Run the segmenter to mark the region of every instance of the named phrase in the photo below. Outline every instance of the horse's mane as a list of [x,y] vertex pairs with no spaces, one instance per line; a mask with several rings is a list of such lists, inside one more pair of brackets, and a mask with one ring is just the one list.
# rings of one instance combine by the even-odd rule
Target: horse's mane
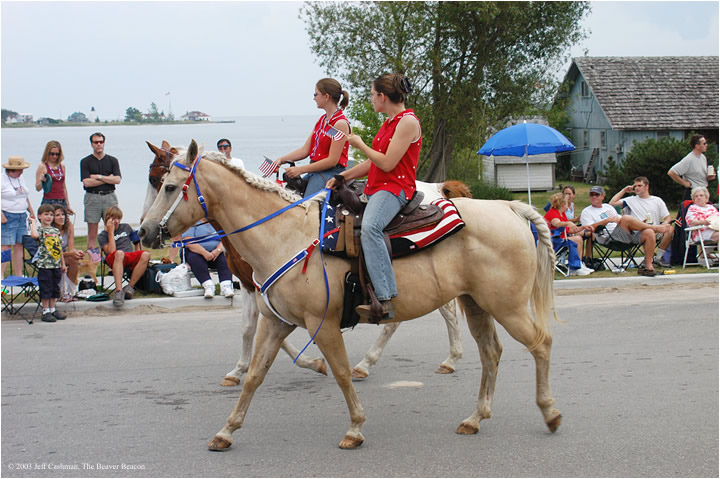
[[[212,151],[207,152],[199,151],[204,159],[210,160],[220,164],[238,176],[244,178],[247,183],[254,187],[264,191],[269,191],[277,193],[280,197],[290,203],[300,200],[302,197],[290,191],[283,188],[274,181],[262,177],[246,170],[230,162],[223,153]],[[318,203],[324,201],[325,194],[320,194],[315,197],[299,205],[308,209],[310,203]],[[183,149],[178,151],[178,155],[186,155],[187,150]]]

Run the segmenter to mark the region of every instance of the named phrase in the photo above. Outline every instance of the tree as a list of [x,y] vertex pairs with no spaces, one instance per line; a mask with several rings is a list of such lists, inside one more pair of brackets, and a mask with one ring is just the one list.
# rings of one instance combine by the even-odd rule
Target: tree
[[150,121],[155,122],[159,122],[161,119],[161,114],[158,110],[158,109],[157,105],[153,102],[152,103],[148,114],[150,118]]
[[3,109],[1,109],[1,118],[3,122],[6,121],[11,118],[17,117],[18,113],[11,110]]
[[[307,2],[300,11],[310,37],[311,48],[329,74],[338,76],[354,95],[366,102],[372,80],[382,73],[397,72],[409,76],[416,86],[405,105],[415,110],[422,122],[424,133],[421,167],[424,171],[423,179],[430,181],[442,180],[452,164],[453,153],[470,148],[477,150],[490,128],[500,128],[510,118],[547,103],[556,84],[552,77],[569,47],[585,37],[579,23],[590,10],[588,2],[343,2],[323,3]],[[354,114],[358,108],[355,104],[349,113]]]
[[126,110],[125,120],[126,122],[130,122],[134,121],[137,122],[141,122],[143,117],[142,118],[142,113],[137,109],[133,107],[128,107]]

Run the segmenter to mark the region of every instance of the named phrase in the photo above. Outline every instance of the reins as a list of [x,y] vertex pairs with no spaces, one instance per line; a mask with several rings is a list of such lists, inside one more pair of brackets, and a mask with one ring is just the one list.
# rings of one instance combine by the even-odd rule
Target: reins
[[[320,253],[325,285],[326,297],[325,310],[321,321],[312,337],[293,361],[295,363],[302,353],[312,344],[325,320],[329,307],[329,284],[322,251],[323,241],[326,235],[324,218],[326,213],[331,191],[328,187],[312,194],[278,210],[265,217],[239,229],[226,233],[222,230],[217,233],[195,237],[188,241],[179,241],[172,243],[172,247],[184,247],[185,245],[198,243],[213,239],[220,239],[224,237],[246,231],[262,224],[276,217],[294,207],[313,198],[322,193],[326,193],[323,203],[320,225],[320,235],[306,248],[300,251],[272,274],[260,285],[256,280],[253,271],[253,282],[260,293],[266,305],[277,318],[289,325],[296,326],[278,313],[271,303],[269,297],[269,288],[286,273],[304,259],[306,263],[301,273],[305,273],[309,259],[316,246],[320,245]],[[206,220],[210,219],[204,197],[201,192],[196,177],[197,166],[204,155],[198,155],[190,168],[177,161],[173,162],[174,165],[190,173],[175,201],[160,221],[159,226],[162,235],[171,236],[167,227],[168,220],[182,200],[189,201],[187,193],[190,183],[194,182],[198,199],[203,209]],[[326,234],[332,234],[334,230]]]

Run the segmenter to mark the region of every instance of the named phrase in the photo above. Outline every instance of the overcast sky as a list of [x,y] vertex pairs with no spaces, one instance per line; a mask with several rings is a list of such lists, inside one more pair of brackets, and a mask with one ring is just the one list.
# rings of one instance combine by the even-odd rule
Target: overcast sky
[[[2,1],[1,7],[1,102],[3,108],[40,117],[65,118],[76,110],[87,114],[94,105],[102,121],[123,118],[127,107],[132,106],[146,113],[152,101],[167,113],[169,109],[178,117],[190,110],[200,110],[214,117],[270,115],[315,115],[315,106],[312,97],[315,82],[325,75],[310,52],[304,23],[297,17],[301,2],[22,2]],[[587,40],[572,50],[573,55],[607,56],[718,55],[718,2],[592,2],[593,11],[584,23],[592,32]]]

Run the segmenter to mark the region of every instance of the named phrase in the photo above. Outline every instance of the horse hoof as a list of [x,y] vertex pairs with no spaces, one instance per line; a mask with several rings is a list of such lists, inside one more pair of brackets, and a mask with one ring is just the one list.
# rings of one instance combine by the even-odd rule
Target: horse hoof
[[208,445],[208,449],[212,451],[224,451],[230,448],[232,441],[227,439],[216,436]]
[[239,385],[241,381],[239,378],[228,376],[226,376],[221,383],[221,386],[226,387],[232,387],[237,386]]
[[442,364],[436,369],[435,373],[438,374],[450,374],[455,372],[455,369],[449,366]]
[[317,364],[316,368],[313,368],[315,371],[326,376],[328,375],[327,370],[327,368],[324,360],[320,358],[319,358],[315,360]]
[[343,440],[339,444],[340,449],[354,449],[362,445],[364,441],[364,438],[361,434],[359,437],[354,437],[346,435]]
[[551,433],[554,433],[561,424],[562,422],[562,415],[558,412],[556,416],[546,423]]
[[456,434],[467,435],[471,435],[476,434],[479,430],[479,428],[465,423],[461,423],[456,430]]
[[367,378],[369,374],[368,372],[361,370],[357,368],[353,368],[351,376],[353,380],[359,380]]

